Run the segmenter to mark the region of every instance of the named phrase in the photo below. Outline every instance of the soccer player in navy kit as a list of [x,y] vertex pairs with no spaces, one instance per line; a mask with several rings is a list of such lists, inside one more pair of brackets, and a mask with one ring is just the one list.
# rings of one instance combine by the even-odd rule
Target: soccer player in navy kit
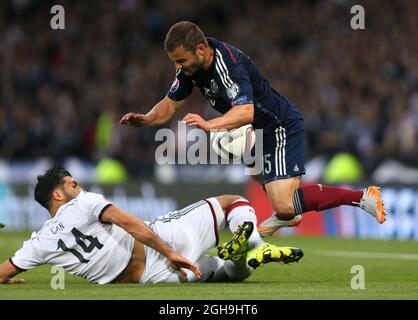
[[259,226],[260,235],[269,236],[281,227],[298,225],[304,212],[322,210],[343,205],[359,206],[374,217],[380,224],[385,221],[386,214],[379,187],[371,186],[364,190],[354,190],[318,184],[300,186],[301,176],[305,174],[304,161],[304,121],[301,112],[285,97],[273,89],[261,75],[252,61],[241,51],[228,44],[212,38],[207,38],[195,23],[183,21],[173,25],[168,32],[165,41],[165,50],[169,58],[175,63],[176,77],[165,98],[159,102],[146,114],[129,113],[123,116],[119,123],[137,126],[157,125],[167,122],[182,105],[196,86],[213,107],[224,115],[207,121],[197,114],[187,114],[183,120],[188,124],[202,129],[207,132],[213,129],[231,129],[250,124],[256,129],[263,129],[263,174],[262,181],[274,211],[273,215]]

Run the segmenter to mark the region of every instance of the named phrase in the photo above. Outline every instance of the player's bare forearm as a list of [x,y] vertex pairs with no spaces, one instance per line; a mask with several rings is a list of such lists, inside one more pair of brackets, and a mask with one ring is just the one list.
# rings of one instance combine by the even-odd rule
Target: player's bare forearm
[[133,217],[133,220],[128,223],[125,227],[127,232],[131,234],[136,240],[150,247],[159,252],[166,257],[169,257],[173,252],[173,250],[153,231],[142,221]]
[[204,120],[200,115],[190,113],[186,115],[183,119],[187,124],[191,126],[195,126],[207,132],[213,129],[224,129],[228,130],[240,127],[241,126],[252,123],[254,115],[254,106],[250,104],[234,107],[222,116],[208,121]]
[[201,273],[198,267],[185,258],[179,255],[171,248],[151,229],[142,221],[130,215],[131,219],[127,219],[123,226],[125,230],[131,234],[136,240],[150,247],[159,252],[167,258],[170,267],[180,272],[184,276],[188,276],[182,268],[186,268],[191,270],[197,278],[201,278]]
[[134,237],[138,241],[154,249],[162,254],[167,257],[168,255],[172,253],[172,249],[166,244],[162,241],[160,237],[156,234],[142,221],[134,216],[131,215],[116,206],[112,205],[106,209],[102,215],[102,221],[112,223],[118,225]]
[[200,278],[201,274],[197,266],[196,266],[185,258],[179,255],[173,250],[151,229],[141,220],[129,214],[116,206],[112,205],[107,207],[103,213],[101,220],[104,222],[109,222],[118,225],[134,237],[138,241],[150,247],[159,252],[167,258],[170,267],[180,272],[183,276],[187,276],[185,272],[182,268],[186,268],[191,270],[195,274],[197,278]]
[[240,127],[244,125],[252,123],[254,115],[254,107],[251,103],[247,105],[243,105],[234,107],[222,116],[211,120],[207,121],[209,130],[214,129],[224,129],[228,130]]
[[20,272],[20,271],[16,269],[16,267],[9,262],[11,261],[5,261],[4,263],[0,265],[0,284],[13,284],[24,283],[24,279],[14,279],[12,278]]
[[158,125],[165,123],[170,120],[176,111],[183,103],[183,101],[176,101],[172,100],[166,96],[166,97],[155,105],[147,114],[135,113],[130,112],[124,115],[120,120],[120,124],[129,125],[139,127]]
[[171,119],[174,114],[176,110],[174,106],[164,99],[163,99],[152,108],[146,115],[149,116],[151,120],[150,125],[158,125],[163,124],[167,122]]

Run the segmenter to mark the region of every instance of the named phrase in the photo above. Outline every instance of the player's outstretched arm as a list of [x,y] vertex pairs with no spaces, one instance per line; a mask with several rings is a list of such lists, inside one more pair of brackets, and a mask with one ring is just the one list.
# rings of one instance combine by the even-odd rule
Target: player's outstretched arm
[[12,278],[16,275],[21,272],[8,260],[1,264],[0,267],[0,284],[14,284],[23,283],[26,282],[22,279],[18,279]]
[[186,115],[183,119],[188,125],[195,126],[207,132],[212,129],[224,129],[228,130],[240,127],[247,124],[251,124],[253,120],[254,114],[254,104],[245,104],[247,105],[242,105],[231,108],[229,111],[222,116],[206,121],[199,115],[190,113]]
[[170,267],[171,267],[185,275],[185,271],[180,268],[186,268],[191,270],[195,274],[198,279],[202,275],[197,267],[189,261],[175,252],[152,230],[141,220],[131,215],[114,205],[112,205],[105,209],[105,210],[101,217],[101,221],[112,223],[118,225],[129,233],[138,241],[146,245],[151,247],[162,254],[168,259]]
[[120,124],[142,127],[152,125],[157,125],[165,123],[171,119],[177,110],[185,101],[175,101],[166,96],[166,97],[155,105],[147,114],[133,113],[128,113],[123,116],[120,121]]

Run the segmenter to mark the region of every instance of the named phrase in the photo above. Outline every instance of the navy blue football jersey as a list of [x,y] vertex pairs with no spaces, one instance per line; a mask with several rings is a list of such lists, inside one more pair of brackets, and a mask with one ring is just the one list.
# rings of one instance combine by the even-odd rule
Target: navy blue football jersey
[[254,104],[254,119],[252,124],[255,129],[262,129],[279,125],[283,120],[290,119],[302,118],[302,115],[296,107],[285,97],[274,90],[262,76],[251,59],[238,49],[226,43],[217,40],[213,38],[207,38],[209,44],[214,50],[214,58],[209,70],[199,70],[190,76],[186,76],[180,69],[177,70],[176,77],[172,85],[167,94],[169,98],[176,101],[180,101],[186,98],[191,94],[194,87],[198,87],[201,92],[218,112],[224,114],[232,108],[247,104]]

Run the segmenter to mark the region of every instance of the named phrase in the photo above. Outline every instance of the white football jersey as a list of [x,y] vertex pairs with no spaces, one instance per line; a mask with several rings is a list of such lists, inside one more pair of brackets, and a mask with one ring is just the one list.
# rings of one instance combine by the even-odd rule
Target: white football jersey
[[99,222],[100,215],[106,207],[112,204],[99,194],[82,191],[77,197],[59,208],[55,216],[44,224],[41,230],[32,234],[31,239],[25,241],[23,245],[10,260],[17,267],[23,270],[30,269],[42,264],[49,264],[61,267],[68,272],[74,275],[83,277],[89,281],[101,284],[109,283],[119,275],[127,265],[131,257],[134,243],[134,238],[124,230],[116,225]]

